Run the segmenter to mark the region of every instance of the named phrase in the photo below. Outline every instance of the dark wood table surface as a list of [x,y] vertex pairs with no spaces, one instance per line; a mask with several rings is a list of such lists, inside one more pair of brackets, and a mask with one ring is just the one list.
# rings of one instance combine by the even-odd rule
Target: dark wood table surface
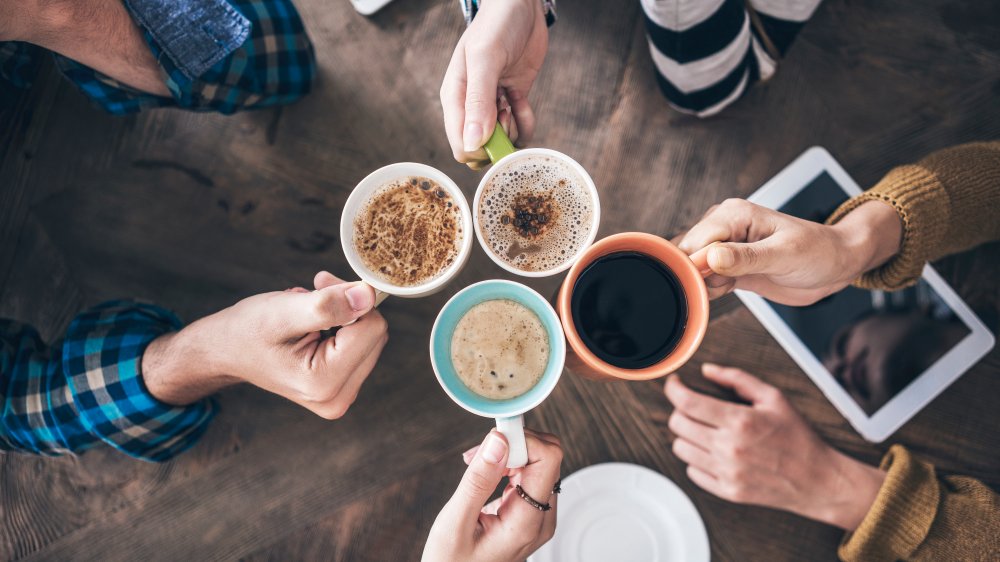
[[[150,298],[193,320],[257,292],[308,283],[318,269],[348,274],[337,236],[340,209],[354,183],[378,166],[404,159],[432,164],[452,176],[471,196],[480,176],[451,161],[436,92],[463,23],[454,1],[398,0],[371,20],[357,15],[344,0],[298,1],[317,51],[321,79],[312,95],[295,106],[224,117],[162,110],[116,119],[95,109],[47,64],[29,92],[0,84],[0,315],[34,323],[48,339],[56,338],[80,308],[114,297]],[[78,457],[45,458],[0,453],[0,559],[150,560],[271,559],[417,560],[430,524],[464,471],[460,453],[480,440],[492,424],[453,405],[440,389],[430,368],[426,345],[432,322],[443,301],[469,282],[505,276],[478,248],[462,274],[443,293],[419,300],[390,299],[384,306],[392,340],[347,417],[331,423],[255,387],[235,387],[220,394],[221,413],[198,446],[166,464],[146,464],[102,448]],[[982,0],[865,3],[828,0],[809,23],[773,78],[715,119],[699,120],[670,111],[656,89],[637,2],[563,2],[545,68],[532,94],[539,122],[535,144],[574,155],[593,175],[603,200],[601,236],[631,230],[673,235],[725,197],[746,196],[809,146],[825,145],[862,185],[870,185],[894,164],[911,162],[931,150],[965,141],[1000,138],[1000,10]],[[601,384],[566,376],[548,401],[527,416],[529,425],[559,434],[565,445],[564,475],[600,461],[630,461],[659,470],[689,493],[706,523],[715,560],[834,560],[840,531],[778,511],[728,504],[694,487],[671,452],[662,382]],[[694,387],[714,391],[696,372],[701,360],[737,365],[779,386],[825,439],[858,458],[875,463],[891,443],[903,443],[946,472],[968,474],[1000,487],[999,352],[995,350],[882,445],[864,443],[739,301],[729,297],[713,303],[711,324],[702,349],[680,373]],[[940,271],[996,331],[1000,310],[1000,245],[992,244],[940,262]],[[527,282],[550,295],[559,278]]]

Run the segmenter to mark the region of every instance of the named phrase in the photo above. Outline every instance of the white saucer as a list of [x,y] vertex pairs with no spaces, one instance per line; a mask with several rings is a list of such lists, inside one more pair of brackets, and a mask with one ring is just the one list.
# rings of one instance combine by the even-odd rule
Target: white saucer
[[705,527],[695,506],[678,486],[661,474],[642,466],[625,463],[603,463],[582,469],[563,479],[557,514],[557,530],[553,539],[541,548],[530,558],[530,562],[601,562],[613,560],[617,562],[708,562],[710,558],[709,540]]
[[373,14],[391,2],[393,0],[351,0],[356,10],[363,15],[368,16]]

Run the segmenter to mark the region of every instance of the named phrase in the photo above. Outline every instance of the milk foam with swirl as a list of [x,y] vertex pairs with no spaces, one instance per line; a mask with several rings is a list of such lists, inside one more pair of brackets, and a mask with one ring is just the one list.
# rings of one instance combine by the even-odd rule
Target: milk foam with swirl
[[533,311],[520,303],[508,299],[487,300],[474,306],[459,320],[452,337],[451,348],[451,359],[457,375],[464,385],[477,395],[496,400],[507,400],[524,394],[539,382],[547,367],[549,356],[549,342],[547,332],[541,321]]

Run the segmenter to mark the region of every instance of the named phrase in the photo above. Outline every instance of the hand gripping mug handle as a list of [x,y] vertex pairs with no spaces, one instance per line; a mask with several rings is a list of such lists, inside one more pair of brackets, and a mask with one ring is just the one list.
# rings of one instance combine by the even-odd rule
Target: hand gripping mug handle
[[509,452],[507,466],[509,468],[519,468],[525,466],[528,460],[524,430],[523,415],[518,415],[513,417],[497,418],[496,421],[497,429],[504,435],[508,442],[508,446]]
[[[372,308],[373,309],[377,308],[383,302],[388,298],[389,294],[373,287],[372,288],[375,293],[375,299]],[[348,326],[354,324],[358,319],[356,318],[345,323],[341,327]]]
[[515,152],[515,148],[498,121],[491,136],[483,147],[493,164],[495,164],[503,158]]

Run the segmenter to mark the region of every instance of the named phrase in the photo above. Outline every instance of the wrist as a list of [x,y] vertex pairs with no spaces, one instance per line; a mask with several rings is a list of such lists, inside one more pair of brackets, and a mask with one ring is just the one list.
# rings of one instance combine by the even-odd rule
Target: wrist
[[812,502],[812,507],[808,513],[802,513],[807,517],[852,532],[857,529],[871,508],[885,479],[885,473],[876,467],[865,464],[831,448],[831,458],[824,463],[828,469],[828,475],[824,478],[825,484],[819,491],[821,495]]
[[842,269],[850,282],[856,279],[866,272],[881,266],[899,252],[902,240],[902,221],[894,208],[883,201],[867,201],[850,212],[832,227],[840,239],[840,256],[844,261]]
[[181,330],[158,337],[147,346],[141,361],[142,376],[147,388],[154,397],[167,404],[178,405],[190,404],[212,394],[225,387],[238,382],[216,366],[213,355],[205,346],[206,338],[202,336],[203,326],[199,321]]

